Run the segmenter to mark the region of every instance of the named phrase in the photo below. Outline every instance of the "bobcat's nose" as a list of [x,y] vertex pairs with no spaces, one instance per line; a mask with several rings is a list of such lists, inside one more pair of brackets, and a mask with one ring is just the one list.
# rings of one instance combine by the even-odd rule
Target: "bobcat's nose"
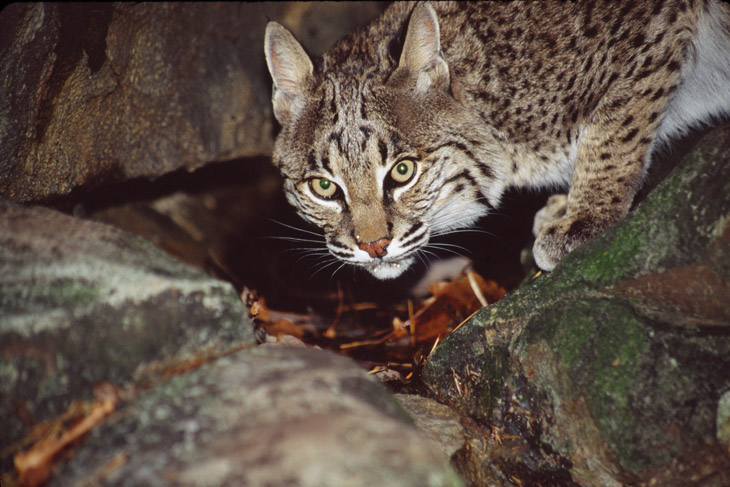
[[384,237],[374,242],[366,243],[362,243],[358,245],[360,249],[367,252],[371,258],[382,257],[388,254],[386,248],[391,243],[390,239]]

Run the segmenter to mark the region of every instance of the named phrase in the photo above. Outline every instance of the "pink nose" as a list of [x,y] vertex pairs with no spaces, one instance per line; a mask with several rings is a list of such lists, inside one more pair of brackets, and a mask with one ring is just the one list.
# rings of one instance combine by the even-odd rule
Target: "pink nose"
[[382,257],[388,254],[386,248],[390,243],[390,239],[386,238],[382,238],[374,242],[366,243],[361,243],[358,247],[362,250],[367,252],[371,258]]

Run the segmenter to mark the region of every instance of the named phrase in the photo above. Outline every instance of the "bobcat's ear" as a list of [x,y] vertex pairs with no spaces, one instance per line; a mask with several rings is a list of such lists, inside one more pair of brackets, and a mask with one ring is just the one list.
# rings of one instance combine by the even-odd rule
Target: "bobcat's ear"
[[399,68],[405,68],[415,79],[417,91],[424,92],[432,86],[449,87],[449,68],[441,54],[440,41],[440,31],[437,16],[432,6],[428,3],[423,3],[416,6],[411,15],[399,63]]
[[273,79],[273,87],[272,102],[275,118],[283,125],[299,114],[305,105],[308,80],[313,74],[313,64],[303,48],[290,32],[284,27],[275,21],[271,21],[266,25],[265,36],[265,56],[269,71]]

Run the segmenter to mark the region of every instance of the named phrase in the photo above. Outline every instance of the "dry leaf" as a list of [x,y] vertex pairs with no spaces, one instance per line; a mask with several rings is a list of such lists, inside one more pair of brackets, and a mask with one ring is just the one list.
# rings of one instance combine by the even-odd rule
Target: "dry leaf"
[[280,319],[274,323],[264,323],[263,326],[269,336],[279,337],[283,335],[291,335],[300,338],[302,338],[305,334],[304,330],[299,326],[286,319]]
[[47,436],[38,441],[30,450],[16,454],[14,458],[14,464],[19,476],[19,484],[29,486],[36,486],[45,483],[49,478],[58,454],[71,444],[83,436],[115,410],[118,399],[117,394],[108,394],[106,390],[103,396],[86,408],[83,414],[68,430],[60,423],[57,428],[52,428]]
[[473,282],[478,286],[478,290],[489,304],[495,302],[506,294],[505,290],[492,281],[486,281],[476,273],[471,272],[469,276],[450,282],[441,282],[430,284],[429,290],[435,298],[431,303],[416,312],[413,321],[415,321],[415,334],[417,342],[428,342],[440,337],[445,337],[458,325],[482,307],[479,296],[474,293]]

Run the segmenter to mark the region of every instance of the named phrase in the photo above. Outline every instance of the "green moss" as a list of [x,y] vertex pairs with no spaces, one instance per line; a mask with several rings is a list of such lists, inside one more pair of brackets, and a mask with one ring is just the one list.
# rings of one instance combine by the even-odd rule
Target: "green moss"
[[553,345],[554,348],[558,353],[562,361],[570,368],[577,366],[586,346],[588,346],[594,333],[594,325],[589,314],[584,310],[577,307],[568,312],[565,316],[561,317],[561,327],[557,330]]
[[634,260],[646,243],[646,236],[641,228],[644,225],[630,224],[625,224],[623,230],[613,234],[614,236],[604,245],[594,246],[595,251],[591,253],[590,257],[582,260],[577,271],[584,279],[599,285],[612,283],[624,276],[628,269],[634,266]]
[[571,378],[571,389],[559,394],[575,399],[583,396],[593,418],[618,457],[622,467],[635,471],[646,466],[651,462],[638,451],[636,436],[642,429],[633,406],[639,398],[631,396],[640,378],[639,373],[645,365],[643,361],[648,357],[649,339],[645,326],[628,305],[619,300],[597,299],[585,299],[562,303],[530,323],[529,327],[542,330],[524,335],[533,342],[538,340],[547,342],[561,362],[561,366]]
[[96,287],[89,285],[77,280],[68,279],[56,286],[51,286],[49,296],[53,304],[68,306],[83,306],[96,300],[99,296],[99,291]]
[[99,289],[90,284],[78,279],[65,278],[55,280],[51,282],[41,283],[34,285],[23,282],[13,285],[5,285],[0,288],[0,307],[3,313],[25,312],[32,311],[38,308],[43,309],[58,307],[71,308],[83,307],[99,299]]
[[632,395],[641,369],[641,352],[648,348],[640,323],[635,318],[626,316],[624,320],[614,322],[615,331],[598,342],[595,352],[596,357],[589,380],[585,385],[586,402],[600,428],[619,456],[620,463],[631,471],[643,466],[644,460],[638,453],[635,438],[640,425],[635,424],[638,418],[632,407],[635,399]]

